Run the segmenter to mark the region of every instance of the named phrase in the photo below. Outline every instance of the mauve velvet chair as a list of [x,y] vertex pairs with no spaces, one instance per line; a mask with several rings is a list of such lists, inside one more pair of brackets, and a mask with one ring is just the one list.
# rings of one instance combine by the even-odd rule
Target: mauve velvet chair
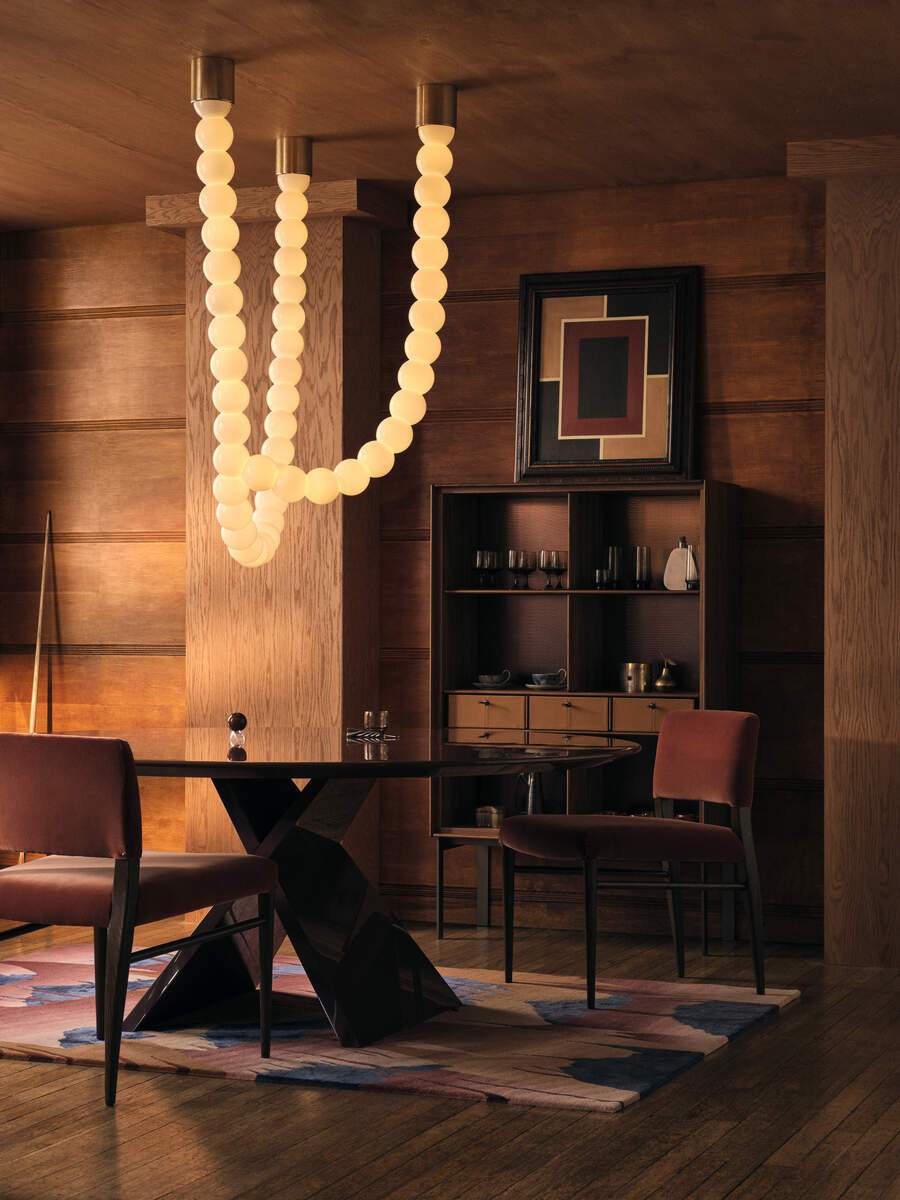
[[213,937],[259,929],[261,1056],[270,1054],[274,899],[278,868],[270,861],[249,854],[142,853],[141,798],[129,743],[117,739],[33,734],[0,734],[0,847],[24,847],[50,856],[0,870],[0,917],[38,925],[92,926],[94,945],[97,1037],[105,1040],[105,1104],[114,1105],[129,965],[200,940],[189,937],[133,952],[134,926],[176,916],[219,903],[255,895],[259,897],[259,917],[217,929]]
[[[528,873],[584,873],[587,997],[588,1009],[595,1006],[596,915],[598,886],[617,890],[663,888],[669,896],[679,978],[684,977],[683,888],[699,888],[703,897],[711,890],[740,890],[745,897],[750,925],[756,988],[761,995],[765,990],[761,899],[750,817],[759,722],[755,714],[717,710],[670,712],[664,719],[659,736],[653,778],[655,817],[616,815],[518,815],[503,820],[499,832],[503,861],[505,979],[512,982],[515,874]],[[732,808],[732,827],[673,819],[674,801],[686,800],[723,804]],[[738,882],[707,883],[705,866],[710,863],[731,864],[738,868]],[[685,862],[702,864],[700,882],[682,882],[680,864]],[[660,861],[662,869],[602,867],[603,878],[598,878],[598,863],[642,863]],[[556,863],[551,867],[516,865],[516,853]]]

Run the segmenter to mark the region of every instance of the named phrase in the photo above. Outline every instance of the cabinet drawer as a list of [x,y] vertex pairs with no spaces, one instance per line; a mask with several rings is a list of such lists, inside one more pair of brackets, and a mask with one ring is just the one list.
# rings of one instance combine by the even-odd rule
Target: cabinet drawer
[[609,699],[605,696],[560,695],[556,696],[533,696],[529,698],[529,728],[543,730],[564,730],[605,731],[609,729]]
[[616,731],[658,733],[665,714],[670,711],[689,710],[695,707],[694,700],[687,698],[667,698],[654,696],[613,698],[613,715],[612,728]]
[[605,747],[609,742],[607,735],[581,733],[577,732],[569,733],[558,731],[530,731],[528,737],[528,745],[541,746],[563,746],[575,748],[593,748],[598,746]]
[[523,730],[509,729],[491,729],[479,731],[472,728],[449,728],[447,732],[447,741],[453,743],[482,744],[486,743],[506,745],[525,745],[525,734]]
[[448,725],[452,727],[467,727],[489,729],[525,728],[525,697],[521,696],[451,694],[448,699]]

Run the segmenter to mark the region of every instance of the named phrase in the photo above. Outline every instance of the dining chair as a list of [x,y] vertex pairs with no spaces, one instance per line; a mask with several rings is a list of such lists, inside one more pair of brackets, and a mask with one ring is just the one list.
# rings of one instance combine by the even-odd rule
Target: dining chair
[[[21,846],[48,856],[0,870],[0,917],[38,925],[90,926],[94,931],[96,1037],[105,1041],[105,1101],[111,1107],[115,1102],[124,1009],[130,965],[198,942],[258,930],[260,983],[259,987],[261,1057],[270,1057],[271,999],[276,864],[255,855],[143,852],[140,795],[131,748],[126,741],[111,738],[32,734],[0,734],[0,846]],[[219,903],[257,895],[258,916],[200,934],[133,951],[134,926],[184,914]]]
[[[516,874],[583,874],[586,941],[587,1006],[595,1008],[597,890],[664,889],[668,897],[675,944],[678,977],[684,977],[683,891],[688,888],[700,889],[702,896],[714,891],[740,890],[747,904],[757,993],[765,992],[761,894],[750,816],[759,721],[755,714],[720,710],[673,711],[665,716],[660,730],[653,775],[654,817],[607,814],[581,815],[515,815],[500,822],[503,874],[505,979],[512,982]],[[731,826],[674,818],[674,801],[696,801],[729,806]],[[734,868],[721,882],[708,882],[706,866],[712,863]],[[698,882],[682,880],[682,863],[702,864]],[[517,865],[516,854],[549,861],[550,865]]]

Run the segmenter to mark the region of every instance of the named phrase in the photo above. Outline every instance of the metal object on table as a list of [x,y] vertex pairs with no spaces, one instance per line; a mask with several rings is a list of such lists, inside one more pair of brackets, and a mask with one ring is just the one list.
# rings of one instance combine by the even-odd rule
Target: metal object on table
[[627,694],[636,694],[650,692],[652,684],[652,664],[648,662],[622,662],[620,666],[620,682],[622,690]]
[[475,811],[475,819],[476,827],[483,828],[498,828],[502,819],[503,814],[501,809],[496,806],[487,805],[477,807]]

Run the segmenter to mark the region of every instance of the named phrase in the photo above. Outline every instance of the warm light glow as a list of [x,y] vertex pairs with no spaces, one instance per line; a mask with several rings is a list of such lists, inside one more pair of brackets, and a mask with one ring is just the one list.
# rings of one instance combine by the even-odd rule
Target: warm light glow
[[330,503],[339,495],[339,486],[333,470],[325,468],[315,468],[306,475],[306,495],[309,500],[316,504],[322,505]]
[[[198,100],[193,103],[199,119],[195,132],[198,147],[197,174],[203,185],[198,202],[205,218],[200,233],[206,251],[202,269],[208,283],[205,303],[211,318],[208,331],[215,417],[213,431],[218,444],[212,458],[216,473],[212,487],[222,539],[232,558],[242,566],[259,567],[270,560],[279,546],[288,506],[305,498],[318,505],[364,492],[371,479],[386,475],[413,440],[413,427],[426,415],[425,395],[434,384],[433,363],[440,357],[446,282],[449,183],[446,177],[454,162],[449,146],[455,133],[453,126],[425,125],[417,130],[422,144],[416,159],[419,176],[413,191],[419,207],[412,221],[417,237],[411,253],[415,270],[410,284],[414,301],[409,311],[410,330],[404,345],[406,359],[398,370],[399,388],[390,399],[390,414],[379,423],[374,439],[363,444],[356,458],[346,458],[333,467],[301,468],[293,464],[305,338],[307,286],[305,282],[309,175],[298,173],[279,174],[276,213],[271,351],[265,437],[259,453],[250,453],[249,389],[244,380],[250,367],[245,352],[246,326],[240,315],[244,298],[240,287],[239,226],[233,218],[238,197],[231,183],[235,167],[229,151],[233,138],[228,100]],[[287,164],[299,147],[289,141],[278,146],[278,162]],[[308,162],[302,142],[295,162]]]
[[362,493],[368,485],[371,477],[369,473],[358,459],[344,459],[333,470],[340,490],[343,495],[353,496]]
[[395,417],[387,417],[379,425],[376,432],[376,440],[396,454],[405,451],[413,441],[413,430],[409,424]]
[[389,407],[391,415],[412,425],[421,421],[425,414],[427,406],[424,397],[420,394],[405,390],[399,390],[392,396]]

